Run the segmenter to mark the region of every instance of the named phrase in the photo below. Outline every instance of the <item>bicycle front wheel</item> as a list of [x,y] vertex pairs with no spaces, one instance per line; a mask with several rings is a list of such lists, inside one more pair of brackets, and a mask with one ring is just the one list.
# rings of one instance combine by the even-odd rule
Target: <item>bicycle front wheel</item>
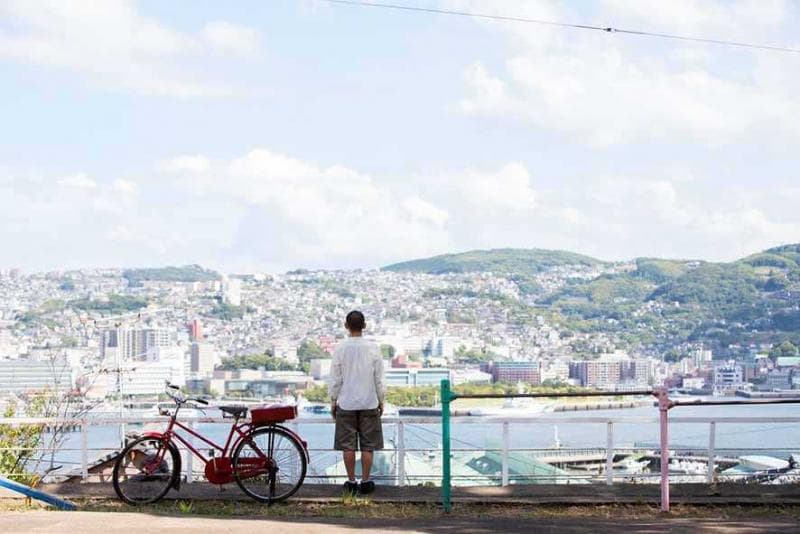
[[178,469],[179,457],[176,449],[160,439],[152,437],[141,437],[130,443],[117,458],[113,472],[113,486],[119,498],[129,504],[138,505],[154,503],[164,497],[169,490],[176,482],[179,475]]
[[241,441],[233,455],[233,468],[237,483],[246,494],[261,502],[275,502],[287,499],[299,489],[303,482],[306,474],[307,464],[304,448],[294,435],[281,428],[275,427],[265,427],[254,431]]

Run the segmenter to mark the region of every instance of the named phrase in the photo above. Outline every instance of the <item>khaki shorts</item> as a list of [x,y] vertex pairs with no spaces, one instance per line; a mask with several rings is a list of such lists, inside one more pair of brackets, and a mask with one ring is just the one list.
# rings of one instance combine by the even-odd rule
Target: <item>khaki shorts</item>
[[379,409],[363,410],[344,410],[337,407],[335,419],[336,424],[335,429],[334,450],[355,450],[370,451],[383,449],[383,439],[381,417]]

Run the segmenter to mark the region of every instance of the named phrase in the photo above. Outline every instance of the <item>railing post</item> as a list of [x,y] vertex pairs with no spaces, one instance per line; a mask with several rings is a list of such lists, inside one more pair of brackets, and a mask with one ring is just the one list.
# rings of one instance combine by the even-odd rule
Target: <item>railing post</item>
[[502,424],[502,434],[503,438],[502,447],[502,481],[501,483],[504,487],[509,485],[509,422],[505,420]]
[[81,473],[83,482],[87,482],[89,477],[88,464],[88,430],[86,421],[82,419],[80,428],[81,436]]
[[404,429],[404,423],[400,420],[397,421],[397,443],[396,447],[397,461],[397,476],[398,478],[397,485],[401,487],[405,486],[405,452]]
[[707,472],[707,483],[711,484],[713,482],[713,478],[715,466],[715,442],[716,426],[716,422],[712,421],[710,424],[709,433],[708,463]]
[[606,457],[606,485],[613,485],[613,462],[614,456],[613,433],[613,423],[608,420],[607,425]]
[[668,396],[668,391],[665,386],[657,391],[659,405],[660,421],[660,447],[661,479],[660,483],[661,495],[661,512],[668,512],[670,508],[669,483],[669,467],[668,412],[671,406]]
[[451,512],[451,488],[450,429],[450,411],[451,393],[449,380],[443,378],[440,389],[442,420],[442,503],[445,512]]

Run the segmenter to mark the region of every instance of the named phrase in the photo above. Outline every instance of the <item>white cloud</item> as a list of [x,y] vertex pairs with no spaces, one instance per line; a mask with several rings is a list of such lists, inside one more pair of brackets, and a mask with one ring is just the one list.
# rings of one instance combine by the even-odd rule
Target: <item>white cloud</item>
[[260,47],[260,34],[256,30],[242,26],[223,21],[214,21],[206,24],[203,30],[203,35],[207,41],[211,44],[213,49],[223,52],[237,55],[246,56],[256,54]]
[[784,242],[794,242],[800,234],[800,215],[795,208],[800,195],[795,184],[754,190],[730,186],[723,193],[703,179],[687,180],[679,168],[645,178],[623,174],[553,181],[517,161],[480,170],[452,168],[441,173],[406,176],[402,181],[371,175],[345,165],[320,165],[261,148],[228,160],[212,160],[201,155],[202,166],[157,167],[156,175],[136,180],[100,181],[83,173],[54,177],[4,172],[0,181],[0,227],[7,256],[24,266],[57,268],[92,265],[152,265],[196,262],[219,268],[282,270],[297,267],[370,267],[433,254],[478,248],[537,247],[573,250],[611,259],[651,256],[732,259]]
[[57,183],[61,186],[80,189],[93,189],[97,187],[97,183],[91,178],[84,173],[78,173],[58,179]]
[[441,228],[445,225],[449,218],[449,213],[433,204],[418,197],[407,197],[401,203],[402,207],[412,220],[430,223],[435,227]]
[[210,198],[231,203],[236,218],[240,218],[238,239],[247,244],[246,249],[267,256],[274,253],[285,261],[294,261],[296,265],[344,264],[352,266],[371,265],[393,259],[432,253],[448,247],[446,225],[448,214],[436,205],[416,197],[403,198],[395,191],[368,175],[342,165],[320,166],[265,149],[255,149],[234,160],[212,162],[204,173],[192,169],[174,179],[178,187],[201,198]]
[[[465,68],[466,95],[457,104],[463,113],[526,122],[600,147],[643,140],[694,141],[716,145],[749,139],[755,135],[769,135],[795,144],[800,138],[800,126],[787,118],[799,115],[800,105],[793,91],[800,81],[796,69],[786,69],[786,61],[795,61],[793,57],[776,58],[773,54],[718,46],[654,40],[638,36],[561,29],[556,30],[515,23],[490,23],[488,27],[501,30],[508,38],[510,50],[502,68],[490,68],[480,60]],[[615,26],[687,33],[692,35],[736,38],[747,35],[749,41],[763,34],[776,35],[786,20],[782,2],[767,3],[694,1],[649,3],[630,0],[610,0],[602,4],[601,17]],[[576,14],[556,2],[519,6],[520,14],[553,20],[580,20]],[[480,4],[482,10],[509,13],[505,4]],[[734,56],[740,66],[728,69]]]
[[134,182],[129,180],[121,179],[116,179],[113,183],[113,189],[118,192],[124,194],[132,195],[138,193],[138,185]]
[[476,210],[488,213],[528,213],[536,207],[536,194],[531,185],[529,173],[525,166],[517,162],[505,165],[496,172],[482,172],[471,170],[466,172],[464,176],[452,181],[462,194],[467,204]]
[[210,160],[204,156],[200,155],[183,155],[174,157],[159,163],[158,167],[161,171],[169,173],[178,173],[186,171],[191,172],[206,172],[210,167]]
[[[6,29],[0,29],[0,59],[66,69],[88,80],[91,84],[115,90],[152,95],[185,96],[217,96],[233,94],[240,91],[226,82],[215,80],[209,72],[208,52],[227,52],[251,54],[258,46],[258,33],[254,30],[220,21],[209,22],[204,29],[193,33],[177,30],[139,12],[135,3],[125,0],[105,0],[101,2],[78,0],[69,2],[38,0],[8,0],[0,3],[0,23],[8,21]],[[200,61],[202,68],[197,67],[192,61]]]

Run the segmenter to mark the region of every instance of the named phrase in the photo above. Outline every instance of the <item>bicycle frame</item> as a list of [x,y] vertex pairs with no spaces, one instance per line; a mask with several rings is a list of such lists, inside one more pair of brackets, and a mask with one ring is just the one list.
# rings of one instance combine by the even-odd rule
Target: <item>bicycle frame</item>
[[[142,435],[158,439],[165,445],[158,452],[153,465],[158,465],[171,447],[175,447],[175,442],[181,443],[195,456],[204,462],[204,475],[209,482],[216,484],[226,484],[237,480],[233,469],[231,455],[242,441],[256,428],[250,423],[239,424],[237,419],[233,421],[224,446],[220,445],[177,420],[180,405],[172,415],[171,413],[169,424],[164,432],[146,432]],[[250,459],[244,467],[251,476],[272,463],[268,455],[254,446],[258,456]],[[176,428],[200,440],[212,448],[212,457],[207,457],[186,438],[181,433],[176,432]],[[213,451],[220,451],[214,455]]]
[[177,427],[200,440],[214,449],[220,451],[219,457],[224,457],[228,456],[228,452],[234,450],[240,441],[246,437],[252,429],[252,425],[248,423],[238,424],[236,420],[232,424],[225,445],[221,446],[201,434],[197,431],[183,424],[173,416],[165,432],[162,433],[163,439],[167,441],[177,440],[206,464],[214,460],[217,456],[209,458],[204,455],[185,438],[174,430]]

